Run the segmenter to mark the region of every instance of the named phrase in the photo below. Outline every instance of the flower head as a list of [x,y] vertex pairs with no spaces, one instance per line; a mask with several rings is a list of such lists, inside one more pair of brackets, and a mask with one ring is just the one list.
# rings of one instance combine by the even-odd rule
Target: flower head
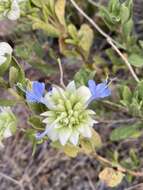
[[11,56],[13,50],[9,44],[5,42],[0,42],[0,65],[4,64],[6,62],[8,57],[6,56]]
[[95,81],[93,80],[89,80],[88,83],[88,85],[92,95],[91,100],[92,102],[92,100],[96,100],[104,98],[111,95],[111,91],[108,86],[106,81],[102,83],[96,85]]
[[11,136],[15,133],[16,130],[17,120],[15,116],[12,112],[10,108],[8,107],[3,107],[5,108],[0,108],[1,111],[0,116],[0,144],[2,147],[2,140]]
[[31,90],[27,90],[26,93],[26,98],[28,102],[37,103],[44,103],[44,99],[43,97],[45,90],[45,84],[40,82],[34,81],[32,83],[32,88]]
[[72,82],[70,82],[66,89],[63,89],[58,86],[53,86],[52,91],[44,96],[47,102],[51,102],[47,106],[49,110],[48,111],[41,114],[41,115],[46,118],[42,121],[46,124],[46,128],[44,132],[36,135],[37,139],[41,139],[42,138],[46,135],[53,141],[58,141],[63,145],[67,144],[65,143],[70,143],[74,145],[77,145],[79,141],[79,137],[82,136],[87,138],[91,138],[92,134],[92,128],[91,128],[96,121],[93,119],[93,115],[96,113],[91,110],[87,109],[87,105],[86,102],[90,99],[91,95],[89,88],[85,86],[82,86],[78,88],[77,89],[73,80]]

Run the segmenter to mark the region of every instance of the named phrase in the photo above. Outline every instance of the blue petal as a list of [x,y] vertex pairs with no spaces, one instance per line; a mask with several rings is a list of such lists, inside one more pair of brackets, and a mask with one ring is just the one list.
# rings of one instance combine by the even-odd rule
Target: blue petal
[[40,103],[44,103],[44,99],[43,96],[45,89],[45,84],[43,83],[39,83],[41,82],[34,81],[32,84],[32,90],[30,91],[26,91],[26,98],[28,102],[30,102],[37,103],[35,102]]
[[45,88],[45,84],[43,83],[39,83],[41,82],[34,81],[32,84],[32,90],[34,94],[38,97],[40,97],[44,94]]
[[89,86],[89,88],[92,94],[92,99],[90,100],[96,100],[102,98],[104,98],[111,95],[111,91],[108,87],[107,82],[104,82],[97,85],[95,85],[94,81],[90,80],[88,84]]
[[26,98],[28,102],[33,102],[34,103],[42,101],[41,100],[41,96],[40,98],[38,97],[34,94],[32,93],[34,92],[31,92],[27,91],[26,94]]
[[47,135],[45,131],[41,133],[37,133],[35,137],[36,137],[37,140],[41,140],[43,138]]
[[89,80],[88,83],[88,85],[92,95],[94,95],[95,94],[96,84],[94,80]]
[[109,89],[106,83],[104,82],[105,83],[98,84],[95,90],[95,97],[98,98],[103,98],[109,96],[111,94]]

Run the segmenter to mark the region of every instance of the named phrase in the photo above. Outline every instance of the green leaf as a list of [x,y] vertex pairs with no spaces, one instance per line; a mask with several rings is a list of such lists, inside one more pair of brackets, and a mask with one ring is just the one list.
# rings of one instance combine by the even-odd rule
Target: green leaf
[[47,34],[52,37],[59,37],[60,35],[60,31],[51,24],[44,22],[37,18],[30,16],[29,17],[33,22],[33,29],[37,30],[35,29],[41,29],[42,30]]
[[35,130],[33,129],[27,129],[25,133],[25,137],[29,140],[31,141],[35,141],[36,140],[35,137]]
[[42,122],[42,118],[41,118],[38,116],[34,115],[34,116],[29,117],[28,122],[32,127],[38,130],[43,130],[44,128],[44,126]]
[[92,71],[86,68],[82,68],[75,74],[74,79],[76,83],[76,84],[80,86],[81,85],[87,85],[89,79],[93,79],[95,75],[95,71]]
[[0,65],[0,76],[4,75],[5,71],[6,72],[10,65],[11,61],[11,55],[8,55],[7,58],[6,62]]
[[123,91],[123,101],[125,104],[126,105],[130,104],[131,103],[132,95],[132,94],[128,86],[124,86]]
[[8,82],[3,79],[4,78],[0,77],[0,87],[6,88],[10,87],[9,86]]
[[121,21],[123,24],[127,22],[130,16],[130,12],[129,8],[124,5],[126,4],[122,4],[120,9],[120,13]]
[[143,65],[143,56],[141,56],[137,54],[131,54],[128,59],[130,63],[131,64],[136,67],[142,67]]
[[10,107],[15,105],[17,103],[16,100],[10,100],[4,99],[0,99],[0,106],[10,106]]
[[[121,66],[123,64],[122,60],[118,57],[116,55],[114,51],[112,50],[114,49],[108,48],[107,50],[106,48],[106,53],[110,59],[114,66],[115,65]],[[122,48],[122,47],[121,46],[121,48]]]
[[141,115],[139,116],[143,115],[141,113],[142,102],[143,104],[142,100],[140,103],[136,97],[133,97],[132,100],[131,104],[129,106],[129,110],[131,114],[132,112],[132,115],[138,116]]
[[45,105],[38,103],[28,103],[29,107],[31,108],[34,113],[38,115],[38,114],[42,114],[41,113],[46,111],[45,106]]
[[25,72],[24,71],[22,67],[13,56],[11,65],[14,67],[16,67],[14,68],[18,70],[17,71],[15,70],[17,73],[17,79],[14,80],[18,80],[15,82],[18,82],[24,85],[26,84]]
[[84,52],[86,58],[88,58],[89,52],[91,47],[93,43],[94,36],[93,31],[89,26],[90,25],[84,24],[83,24],[80,29],[78,33],[78,35],[80,39],[79,43],[79,47],[81,47]]
[[68,144],[64,146],[64,152],[67,156],[72,157],[76,157],[79,151],[78,147],[75,146],[70,144]]
[[129,21],[128,19],[128,22],[124,23],[123,26],[123,33],[127,39],[129,36],[129,34],[130,36],[133,29],[133,22],[132,17]]
[[73,24],[69,24],[68,27],[68,32],[73,39],[76,40],[78,39],[78,32],[76,28]]
[[58,71],[55,69],[53,69],[53,66],[49,64],[48,64],[41,59],[37,57],[35,58],[33,58],[29,60],[28,61],[29,64],[33,66],[32,67],[36,68],[37,69],[43,73],[43,74],[47,76],[47,75],[51,75],[56,73]]
[[90,153],[95,151],[95,149],[100,148],[102,145],[102,143],[100,135],[93,129],[92,132],[92,137],[90,139],[86,138],[81,138],[80,141],[80,149],[81,149],[80,151],[86,154],[90,154]]
[[93,152],[93,148],[89,140],[89,139],[84,138],[80,140],[81,153],[82,152],[86,154],[89,154]]
[[143,80],[139,82],[136,90],[137,90],[139,96],[142,101],[143,95]]
[[140,124],[133,124],[135,125],[124,126],[117,128],[113,130],[110,136],[110,140],[113,141],[118,141],[123,140],[129,138],[135,138],[139,137],[142,133],[140,130],[139,132]]
[[120,4],[119,0],[114,1],[116,0],[109,0],[108,7],[109,11],[112,12],[116,12],[118,9],[120,5]]
[[57,0],[55,6],[55,12],[58,19],[60,23],[64,26],[66,25],[65,20],[65,10],[66,0]]
[[100,136],[93,128],[92,130],[92,136],[90,140],[89,140],[92,146],[93,150],[97,148],[100,148],[102,145],[102,141]]
[[41,8],[42,7],[41,0],[31,0],[34,5]]
[[55,0],[49,0],[49,6],[52,14],[56,13],[55,12]]
[[19,75],[18,69],[12,66],[9,71],[9,80],[10,86],[12,86],[17,83],[19,79],[18,78],[18,73]]

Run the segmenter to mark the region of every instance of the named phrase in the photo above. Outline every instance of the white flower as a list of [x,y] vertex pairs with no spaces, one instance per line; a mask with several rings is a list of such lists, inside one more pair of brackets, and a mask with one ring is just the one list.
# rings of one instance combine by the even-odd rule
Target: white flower
[[2,140],[9,137],[13,135],[14,132],[15,134],[16,128],[17,120],[15,116],[12,112],[10,108],[8,107],[4,107],[2,108],[1,106],[0,111],[1,109],[0,116],[0,146],[3,147]]
[[96,123],[97,122],[93,119],[93,115],[96,113],[91,110],[87,109],[87,101],[90,99],[91,95],[90,90],[86,86],[82,86],[77,89],[76,88],[74,81],[73,81],[69,83],[69,85],[65,88],[67,89],[63,89],[58,86],[54,86],[51,92],[46,94],[45,99],[46,102],[47,100],[47,106],[50,110],[41,114],[42,116],[46,117],[43,121],[46,125],[46,130],[42,133],[37,135],[37,138],[42,138],[46,135],[53,141],[58,141],[63,145],[67,145],[65,144],[70,143],[74,145],[77,145],[79,141],[80,136],[86,137],[87,138],[91,138],[92,134],[92,127],[94,123]]
[[1,65],[6,62],[7,58],[7,55],[11,56],[13,50],[9,44],[5,42],[0,42],[0,65]]

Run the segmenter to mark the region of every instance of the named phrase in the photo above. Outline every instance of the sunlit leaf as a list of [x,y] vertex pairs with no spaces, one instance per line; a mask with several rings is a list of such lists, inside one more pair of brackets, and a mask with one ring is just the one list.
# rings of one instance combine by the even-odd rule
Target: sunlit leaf
[[60,23],[65,26],[65,10],[66,0],[57,0],[55,6],[55,12]]
[[79,151],[78,147],[68,144],[65,146],[64,147],[64,153],[68,156],[72,157],[76,157]]
[[124,174],[121,172],[120,172],[108,167],[107,167],[102,171],[100,172],[99,176],[100,180],[104,182],[104,184],[105,182],[107,186],[111,187],[115,187],[121,183],[124,177]]
[[89,26],[90,25],[84,24],[83,24],[80,29],[79,31],[79,35],[78,33],[80,39],[79,46],[80,47],[82,48],[85,54],[85,57],[88,57],[90,49],[92,45],[94,36],[93,31]]

